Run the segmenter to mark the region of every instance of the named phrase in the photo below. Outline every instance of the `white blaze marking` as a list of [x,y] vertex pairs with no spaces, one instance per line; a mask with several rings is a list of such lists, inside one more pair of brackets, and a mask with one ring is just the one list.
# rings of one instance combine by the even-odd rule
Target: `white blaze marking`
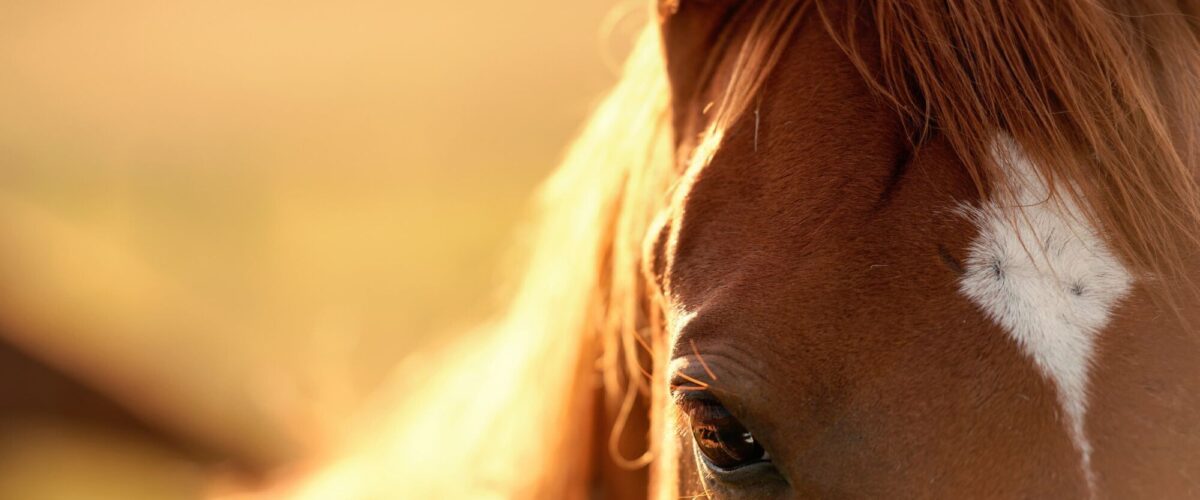
[[993,153],[1000,167],[1006,169],[1012,197],[1005,201],[992,201],[979,208],[966,209],[979,227],[979,234],[971,246],[959,289],[1013,337],[1042,373],[1056,385],[1070,435],[1081,456],[1081,465],[1090,490],[1094,488],[1090,445],[1085,430],[1089,368],[1097,335],[1105,326],[1115,305],[1128,293],[1133,279],[1095,231],[1085,223],[1078,205],[1061,189],[1062,201],[1047,201],[1049,191],[1019,147],[1006,137],[996,141]]

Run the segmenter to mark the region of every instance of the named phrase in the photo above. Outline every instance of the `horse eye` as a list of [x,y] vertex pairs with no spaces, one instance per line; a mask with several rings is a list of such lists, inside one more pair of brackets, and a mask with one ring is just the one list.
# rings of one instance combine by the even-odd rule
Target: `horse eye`
[[712,466],[727,471],[770,460],[770,457],[748,429],[729,413],[727,409],[715,400],[705,399],[686,399],[681,406],[687,416],[695,443],[700,452]]

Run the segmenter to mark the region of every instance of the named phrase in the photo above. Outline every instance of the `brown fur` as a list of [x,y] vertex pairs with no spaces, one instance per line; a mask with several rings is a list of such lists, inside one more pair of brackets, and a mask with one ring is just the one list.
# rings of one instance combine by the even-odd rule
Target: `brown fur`
[[[760,382],[728,390],[761,406],[743,417],[775,432],[781,456],[794,460],[793,493],[820,496],[1082,496],[1087,493],[1050,387],[1003,333],[955,291],[955,266],[975,230],[950,212],[955,204],[1005,196],[1003,173],[983,155],[998,132],[1014,135],[1040,167],[1039,175],[1086,204],[1085,214],[1139,277],[1154,276],[1119,313],[1105,340],[1092,392],[1100,395],[1088,426],[1095,427],[1102,492],[1150,497],[1191,492],[1198,472],[1193,378],[1173,376],[1166,366],[1195,366],[1200,355],[1183,325],[1195,307],[1189,287],[1198,224],[1194,111],[1198,105],[1196,24],[1179,14],[1192,7],[1165,2],[857,2],[781,2],[685,2],[661,7],[680,178],[673,203],[652,235],[645,265],[665,290],[666,306],[702,312],[666,342],[696,341],[719,371],[755,370],[728,379]],[[657,454],[654,489],[661,494],[701,494],[686,438],[679,439],[669,415],[658,415],[646,447]],[[1148,350],[1131,344],[1129,318],[1157,318],[1154,330],[1171,349]],[[668,406],[663,380],[669,356],[656,355],[654,410]],[[1137,355],[1120,370],[1102,363],[1116,356],[1114,345]],[[610,307],[609,314],[657,314],[641,305],[633,309]],[[627,338],[646,334],[644,328],[609,331]],[[1156,442],[1155,451],[1133,452],[1137,442]],[[611,307],[626,294],[608,289]],[[615,275],[632,271],[608,266]]]

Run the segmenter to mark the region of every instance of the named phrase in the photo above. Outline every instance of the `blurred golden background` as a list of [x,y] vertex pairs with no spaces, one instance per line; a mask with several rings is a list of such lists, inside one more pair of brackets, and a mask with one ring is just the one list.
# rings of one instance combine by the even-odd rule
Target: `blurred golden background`
[[214,0],[70,0],[62,2],[8,2],[0,7],[0,378],[0,499],[195,498],[209,490],[215,473],[247,479],[304,458],[325,441],[337,440],[338,426],[415,350],[443,342],[498,308],[498,288],[528,198],[614,76],[644,9],[644,2],[507,0],[442,2]]

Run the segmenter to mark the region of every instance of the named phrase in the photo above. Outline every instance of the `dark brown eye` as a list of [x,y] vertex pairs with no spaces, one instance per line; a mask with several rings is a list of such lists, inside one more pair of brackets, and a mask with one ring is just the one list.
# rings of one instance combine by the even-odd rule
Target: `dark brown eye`
[[724,470],[731,470],[769,460],[769,456],[751,433],[718,402],[707,398],[688,398],[683,400],[682,407],[688,418],[695,443],[699,451],[710,464]]

